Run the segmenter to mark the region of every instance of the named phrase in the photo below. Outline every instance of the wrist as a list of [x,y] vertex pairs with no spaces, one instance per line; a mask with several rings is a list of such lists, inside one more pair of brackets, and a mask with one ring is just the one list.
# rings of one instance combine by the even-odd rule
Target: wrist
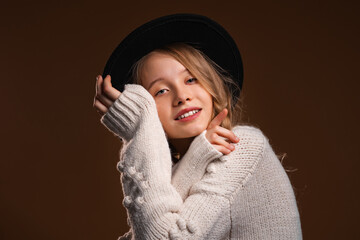
[[100,121],[107,128],[116,135],[122,138],[127,141],[131,139],[140,123],[141,119],[147,118],[157,114],[156,106],[153,97],[149,94],[147,90],[140,85],[134,84],[125,85],[125,89],[121,95],[114,102],[109,108],[107,112],[103,115]]

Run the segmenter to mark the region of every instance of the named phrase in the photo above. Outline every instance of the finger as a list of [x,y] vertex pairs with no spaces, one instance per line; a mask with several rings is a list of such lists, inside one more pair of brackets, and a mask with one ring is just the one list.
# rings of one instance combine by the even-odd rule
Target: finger
[[103,80],[101,75],[98,75],[96,78],[96,96],[100,96],[102,94],[101,87],[102,89],[102,84]]
[[235,149],[234,145],[231,144],[226,141],[224,141],[226,140],[220,137],[215,138],[217,139],[213,139],[211,143],[217,145],[222,146],[230,150],[231,151],[233,151]]
[[111,100],[104,95],[99,95],[101,96],[96,96],[96,100],[97,99],[104,105],[108,108],[115,102]]
[[208,129],[212,128],[221,124],[222,122],[226,117],[228,113],[228,111],[226,108],[222,110],[210,123],[208,127]]
[[105,114],[108,110],[108,108],[104,105],[97,99],[95,99],[93,105],[94,107],[100,115],[101,115]]
[[231,154],[231,151],[223,146],[219,145],[213,145],[216,150],[224,154],[225,155],[229,154],[230,152]]
[[115,101],[120,96],[121,92],[114,88],[111,83],[111,76],[109,75],[108,74],[105,78],[103,83],[102,88],[103,95],[106,95],[110,100]]
[[226,138],[232,142],[236,143],[239,142],[239,138],[231,131],[225,128],[218,126],[213,128],[215,129],[214,130],[216,134],[222,137]]
[[112,105],[114,101],[110,100],[107,96],[103,94],[101,89],[103,84],[104,80],[103,80],[101,75],[98,75],[96,78],[96,93],[95,97],[108,108]]
[[102,88],[101,86],[103,82],[101,75],[98,75],[96,78],[96,86],[95,90],[96,90],[95,98],[97,98],[101,103],[107,107],[109,107],[111,106],[113,102],[104,95],[102,93],[101,88]]

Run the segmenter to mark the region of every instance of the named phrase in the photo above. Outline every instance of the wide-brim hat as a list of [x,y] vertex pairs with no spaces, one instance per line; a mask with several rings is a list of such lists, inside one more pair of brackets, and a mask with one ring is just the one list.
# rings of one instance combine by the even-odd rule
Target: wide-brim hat
[[174,14],[161,17],[148,22],[137,28],[126,37],[117,47],[113,52],[107,62],[102,76],[111,75],[112,86],[122,92],[124,89],[124,85],[130,83],[132,66],[140,59],[147,54],[156,49],[172,43],[180,42],[188,44],[200,50],[228,73],[239,87],[238,89],[231,89],[232,87],[228,85],[233,95],[234,103],[236,103],[242,87],[243,77],[243,67],[240,53],[233,39],[227,31],[220,25],[216,22],[204,16],[193,14]]

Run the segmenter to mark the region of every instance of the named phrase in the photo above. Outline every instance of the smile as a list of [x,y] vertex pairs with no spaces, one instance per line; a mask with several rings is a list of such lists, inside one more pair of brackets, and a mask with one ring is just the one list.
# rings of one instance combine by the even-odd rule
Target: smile
[[192,110],[194,111],[190,111],[178,117],[176,120],[181,120],[182,119],[193,115],[200,111],[201,110]]
[[190,121],[196,118],[200,115],[201,111],[201,109],[195,109],[197,110],[192,110],[185,113],[176,118],[175,120],[181,122],[185,122]]

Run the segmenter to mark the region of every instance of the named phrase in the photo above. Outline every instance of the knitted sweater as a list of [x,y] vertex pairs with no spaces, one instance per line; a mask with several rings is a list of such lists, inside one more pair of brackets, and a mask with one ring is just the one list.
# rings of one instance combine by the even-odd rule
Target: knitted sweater
[[284,170],[269,144],[268,139],[257,128],[246,126],[238,126],[232,129],[240,140],[235,146],[235,150],[228,155],[224,155],[215,149],[205,137],[205,131],[194,139],[186,153],[176,165],[172,164],[170,149],[158,115],[154,99],[141,85],[129,84],[103,117],[101,121],[111,132],[123,140],[123,145],[117,167],[120,172],[124,196],[123,204],[127,210],[130,231],[119,239],[266,239],[302,239],[299,214],[291,184]]

